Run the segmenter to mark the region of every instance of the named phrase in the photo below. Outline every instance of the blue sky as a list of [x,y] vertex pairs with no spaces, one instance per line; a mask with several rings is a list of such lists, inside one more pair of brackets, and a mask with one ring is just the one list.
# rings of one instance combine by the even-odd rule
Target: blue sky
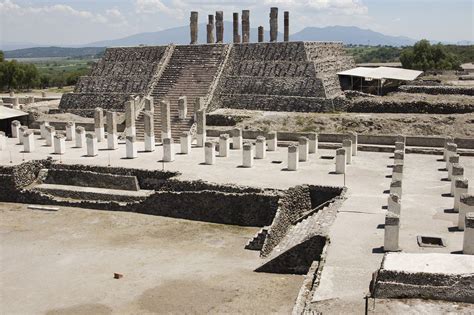
[[231,20],[232,12],[239,12],[243,9],[251,9],[251,26],[268,25],[268,15],[270,6],[278,6],[281,11],[290,10],[291,32],[296,32],[308,26],[320,26],[341,25],[367,28],[390,35],[401,35],[417,39],[424,38],[446,41],[474,40],[474,0],[282,0],[206,0],[202,1],[196,0],[0,0],[0,40],[4,42],[29,42],[41,44],[70,45],[83,44],[100,40],[119,38],[141,32],[151,32],[177,26],[187,25],[189,18],[189,11],[196,10],[200,12],[200,22],[205,22],[207,14],[223,9],[225,20]]

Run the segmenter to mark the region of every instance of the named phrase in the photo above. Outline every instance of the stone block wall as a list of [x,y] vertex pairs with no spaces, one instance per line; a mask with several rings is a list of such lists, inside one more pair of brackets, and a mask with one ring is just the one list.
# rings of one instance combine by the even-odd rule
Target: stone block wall
[[399,86],[399,91],[409,93],[420,93],[438,95],[448,95],[457,94],[474,96],[474,87],[470,86],[429,86],[409,85]]

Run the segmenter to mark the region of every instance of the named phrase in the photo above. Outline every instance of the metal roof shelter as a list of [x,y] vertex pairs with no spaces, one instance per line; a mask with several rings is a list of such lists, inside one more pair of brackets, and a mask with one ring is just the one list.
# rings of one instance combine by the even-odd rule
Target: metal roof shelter
[[9,119],[17,117],[26,116],[28,115],[28,113],[15,109],[10,108],[5,106],[0,106],[0,120]]
[[339,77],[342,89],[345,90],[357,90],[368,93],[377,94],[379,95],[391,90],[396,90],[401,81],[410,81],[414,80],[424,72],[421,71],[388,67],[381,66],[376,68],[362,67],[358,67],[337,73]]

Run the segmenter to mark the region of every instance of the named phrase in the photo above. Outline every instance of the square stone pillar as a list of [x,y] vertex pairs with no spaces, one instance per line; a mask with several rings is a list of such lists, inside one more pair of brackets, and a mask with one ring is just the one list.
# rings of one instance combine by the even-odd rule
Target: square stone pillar
[[465,254],[474,255],[474,212],[467,212],[465,216],[465,224],[463,240],[463,254]]
[[405,143],[403,142],[397,142],[399,141],[395,142],[395,151],[403,151],[401,152],[405,153]]
[[230,148],[230,142],[229,135],[227,134],[221,134],[219,138],[219,156],[222,157],[228,157],[229,152]]
[[256,150],[255,159],[265,159],[266,157],[266,138],[262,136],[258,136],[256,140]]
[[464,177],[464,167],[459,164],[453,164],[452,167],[451,187],[450,191],[450,195],[454,197],[455,188],[455,184],[456,180],[465,178]]
[[458,219],[458,229],[460,230],[464,230],[465,228],[465,218],[466,214],[470,212],[474,212],[474,195],[469,194],[465,193],[460,196],[460,203]]
[[393,251],[399,251],[399,236],[400,220],[399,215],[391,212],[387,212],[385,219],[384,238],[384,252]]
[[258,29],[258,42],[260,43],[264,42],[264,28],[263,26],[259,26]]
[[197,117],[197,131],[196,135],[197,139],[197,147],[203,147],[205,142],[206,142],[206,113],[205,109],[201,109],[196,113]]
[[284,11],[284,41],[287,42],[289,41],[289,11]]
[[272,7],[270,13],[270,42],[275,42],[277,41],[278,33],[278,8],[276,7]]
[[104,139],[104,119],[103,112],[102,108],[95,108],[94,113],[94,122],[95,132],[97,139],[98,142],[102,142]]
[[242,43],[248,43],[250,40],[250,11],[248,10],[242,10]]
[[144,132],[145,150],[147,152],[151,152],[155,151],[155,143],[154,122],[154,116],[152,112],[146,111],[143,114],[144,124],[144,128],[145,128]]
[[340,148],[336,150],[336,154],[335,169],[336,174],[345,174],[346,170],[346,152],[344,148]]
[[186,119],[187,115],[187,97],[185,96],[181,96],[178,100],[178,113],[179,119],[183,120]]
[[300,162],[305,162],[308,160],[309,150],[309,142],[308,138],[304,137],[299,137],[298,140],[299,159]]
[[207,43],[210,44],[214,43],[215,42],[214,31],[214,15],[210,14],[212,15],[208,15],[207,34]]
[[136,136],[127,136],[126,139],[126,158],[129,159],[134,159],[138,157],[138,153],[136,140]]
[[23,137],[24,133],[28,130],[28,127],[26,126],[21,126],[19,129],[19,135],[18,140],[19,138],[19,144],[23,144]]
[[149,96],[145,97],[145,103],[144,110],[147,111],[154,113],[154,98],[152,96]]
[[400,180],[400,182],[403,178],[403,164],[396,164],[393,166],[392,173],[392,181],[396,180]]
[[75,140],[76,138],[76,143],[75,147],[78,148],[83,148],[86,144],[86,135],[85,128],[80,126],[75,129],[76,133]]
[[358,146],[358,136],[356,132],[351,131],[351,132],[348,133],[348,138],[351,140],[352,144],[352,150],[351,155],[353,156],[357,156]]
[[161,138],[162,142],[167,138],[171,138],[171,122],[170,109],[170,105],[169,101],[165,100],[161,101],[160,100],[161,122]]
[[0,131],[0,151],[6,151],[6,141],[7,137],[5,133],[6,132]]
[[399,164],[404,164],[404,152],[402,151],[395,151],[394,154],[394,165]]
[[29,153],[34,152],[35,148],[35,143],[34,134],[33,130],[28,130],[24,133],[23,138],[24,152],[27,153]]
[[66,141],[74,141],[75,139],[75,131],[76,125],[75,127],[75,122],[70,121],[66,123]]
[[190,132],[186,132],[183,132],[180,137],[180,142],[181,154],[189,154],[191,151],[191,137]]
[[454,138],[449,136],[445,138],[444,144],[443,157],[443,161],[447,161],[447,145],[450,143],[454,143]]
[[399,195],[395,194],[390,194],[388,198],[388,208],[387,206],[388,211],[395,214],[400,215],[401,211],[401,199]]
[[402,195],[402,181],[400,180],[392,180],[391,184],[390,185],[390,193],[393,194],[397,194],[400,198]]
[[346,162],[347,164],[351,164],[352,162],[352,141],[349,139],[344,139],[342,145],[343,147],[346,151]]
[[17,120],[13,120],[11,123],[11,132],[12,138],[19,138],[20,136],[20,129],[21,125],[19,121]]
[[452,165],[454,164],[458,164],[460,156],[457,154],[449,156],[448,161],[448,168],[447,166],[448,174],[448,180],[451,181],[452,177]]
[[219,43],[223,43],[224,33],[224,28],[223,11],[216,11],[215,15],[216,21],[216,42]]
[[251,143],[246,142],[246,143],[243,144],[243,164],[242,166],[246,168],[250,168],[253,167],[254,161],[254,149]]
[[[89,133],[86,133],[87,154],[88,157],[94,157],[98,155],[98,149],[97,138],[95,134],[93,133],[87,132]],[[79,138],[81,137],[77,137],[77,139]],[[82,127],[77,127],[80,128]]]
[[45,121],[41,121],[40,124],[40,129],[41,139],[46,139],[46,126],[49,126],[49,122]]
[[309,143],[309,152],[310,154],[314,154],[317,153],[318,147],[318,134],[314,132],[310,132],[308,135]]
[[232,130],[232,149],[241,149],[242,147],[243,142],[242,131],[240,128],[236,128]]
[[299,149],[297,145],[293,144],[292,143],[289,147],[288,145],[288,156],[287,169],[290,171],[294,171],[298,170],[299,164]]
[[175,160],[174,143],[174,142],[172,138],[166,138],[164,139],[163,140],[163,161],[166,162],[171,162]]
[[395,142],[402,142],[405,146],[406,142],[406,136],[404,135],[397,135],[395,139]]
[[277,149],[278,144],[277,143],[277,132],[275,131],[273,131],[268,133],[266,138],[267,142],[267,151],[276,151]]
[[461,195],[469,193],[468,192],[468,179],[459,179],[455,181],[454,200],[454,212],[459,212],[460,206],[460,201]]
[[65,154],[66,146],[66,141],[65,137],[61,134],[56,134],[54,138],[54,153],[57,154],[61,155]]
[[46,129],[46,146],[50,147],[53,146],[54,138],[54,137],[56,133],[55,128],[51,126],[47,126]]
[[446,161],[446,169],[448,168],[449,158],[449,157],[454,155],[457,154],[457,145],[453,143],[449,143],[447,144]]
[[106,113],[107,135],[107,149],[110,150],[114,150],[118,149],[118,143],[117,122],[117,117],[116,112],[112,111],[107,111]]
[[197,112],[200,110],[204,109],[204,98],[202,97],[198,97],[195,99],[194,106],[194,120],[197,121]]
[[18,97],[16,97],[12,99],[12,108],[14,109],[18,109],[16,110],[20,109],[19,102],[19,101]]
[[233,43],[240,43],[239,28],[239,14],[238,12],[234,12],[233,15]]
[[132,136],[136,135],[135,114],[135,102],[131,100],[130,100],[125,103],[125,121],[126,125],[125,132],[126,136]]
[[205,144],[204,148],[205,156],[205,164],[207,165],[211,165],[215,164],[215,144],[214,142],[206,141]]
[[198,40],[198,12],[196,11],[191,11],[190,22],[190,35],[191,39],[190,44],[197,44]]

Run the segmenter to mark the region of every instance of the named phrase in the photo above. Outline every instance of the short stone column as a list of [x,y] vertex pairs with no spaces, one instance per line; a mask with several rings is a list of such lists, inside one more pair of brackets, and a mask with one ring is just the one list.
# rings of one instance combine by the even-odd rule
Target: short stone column
[[387,206],[388,211],[394,213],[398,215],[400,215],[401,211],[401,199],[399,195],[397,194],[390,194],[388,198],[388,208]]
[[395,151],[394,154],[394,165],[399,164],[404,164],[404,152],[402,151]]
[[170,107],[170,103],[166,100],[162,100],[164,101],[160,101],[161,121],[161,136],[162,142],[167,138],[171,138],[171,124]]
[[147,96],[146,98],[145,96],[145,101],[144,110],[147,111],[154,113],[154,98],[151,96]]
[[210,141],[206,141],[205,144],[204,148],[205,156],[205,164],[207,165],[211,165],[215,164],[215,143]]
[[448,177],[447,177],[449,181],[451,181],[452,175],[452,165],[454,164],[458,164],[459,162],[460,156],[457,154],[449,156],[448,161],[448,168],[447,166],[448,173]]
[[242,147],[243,139],[242,135],[242,131],[240,128],[236,128],[232,130],[232,149],[241,149]]
[[472,195],[465,193],[460,196],[460,203],[458,219],[458,229],[460,230],[464,230],[465,228],[465,218],[466,214],[470,212],[474,212],[474,195]]
[[223,43],[224,33],[224,28],[223,11],[216,11],[215,15],[216,23],[216,42],[219,43]]
[[352,150],[351,155],[353,156],[357,156],[358,146],[358,134],[355,132],[352,131],[348,133],[348,138],[351,140],[352,144]]
[[154,122],[154,116],[152,112],[146,111],[143,114],[144,122],[144,126],[145,130],[144,131],[145,151],[147,152],[151,152],[155,151],[155,143]]
[[185,96],[181,96],[178,100],[178,116],[180,120],[182,120],[186,119],[187,115],[187,97]]
[[308,160],[309,150],[309,142],[308,138],[304,137],[299,137],[298,140],[299,159],[300,162],[305,162]]
[[135,105],[134,101],[130,100],[125,103],[125,121],[126,125],[125,132],[126,136],[132,136],[136,135],[135,114]]
[[400,180],[392,180],[391,184],[390,185],[390,193],[393,194],[397,194],[400,198],[402,195],[402,181]]
[[207,43],[210,44],[214,43],[215,42],[214,33],[214,15],[210,14],[212,15],[208,15],[207,34]]
[[175,160],[174,143],[174,142],[172,138],[166,138],[164,139],[163,140],[163,161],[166,162],[171,162]]
[[308,135],[309,143],[309,152],[310,154],[314,154],[317,153],[318,147],[318,134],[314,132],[310,132]]
[[198,40],[198,12],[194,11],[191,11],[190,22],[190,33],[191,39],[190,44],[196,44]]
[[75,147],[78,148],[83,148],[86,144],[86,135],[85,128],[80,126],[78,127],[76,127],[75,132],[76,132],[75,139]]
[[290,171],[295,171],[298,169],[299,165],[299,149],[297,145],[293,144],[292,143],[289,147],[288,145],[288,160],[287,169]]
[[107,111],[106,113],[107,135],[107,149],[110,150],[114,150],[118,149],[118,144],[117,123],[117,117],[116,112],[112,111]]
[[75,122],[70,121],[66,123],[66,141],[74,141],[75,139],[75,131],[76,125],[75,127]]
[[267,151],[276,151],[278,145],[277,132],[273,131],[268,133],[266,138],[267,142]]
[[253,167],[254,161],[254,149],[252,144],[247,142],[243,144],[243,162],[242,166],[246,168],[250,168]]
[[459,179],[455,181],[454,200],[454,204],[453,208],[454,212],[459,212],[460,206],[460,201],[461,195],[469,193],[468,192],[468,179]]
[[[87,132],[86,134],[87,154],[88,157],[94,157],[98,155],[98,149],[97,138],[95,134],[90,132]],[[81,137],[77,137],[76,140],[80,138]],[[82,127],[77,127],[80,128]]]
[[248,10],[242,10],[242,43],[248,43],[250,40],[250,11]]
[[28,129],[28,127],[26,126],[21,126],[19,129],[19,135],[18,140],[19,138],[19,144],[23,144],[23,138],[24,134]]
[[405,143],[403,142],[397,142],[399,141],[395,142],[395,151],[400,151],[404,153],[405,153]]
[[256,149],[255,159],[265,159],[266,157],[266,138],[262,136],[258,136],[256,140],[255,151]]
[[50,147],[53,146],[54,138],[54,137],[56,133],[55,128],[52,126],[47,126],[46,129],[46,146]]
[[448,168],[449,158],[449,157],[454,155],[457,154],[457,145],[453,143],[449,143],[447,144],[446,161],[446,169]]
[[65,137],[61,134],[56,134],[54,138],[54,153],[57,154],[61,155],[65,154],[66,148],[66,141]]
[[277,41],[278,33],[278,8],[276,7],[272,7],[270,13],[270,42],[275,42]]
[[12,108],[14,109],[18,109],[20,108],[19,104],[19,100],[18,97],[14,97],[12,100]]
[[202,109],[197,112],[197,131],[196,135],[197,139],[197,147],[203,147],[205,142],[206,142],[206,114],[205,109]]
[[447,161],[447,145],[450,143],[454,143],[454,138],[449,136],[445,138],[444,144],[443,157],[443,161]]
[[455,188],[455,184],[456,180],[463,179],[464,177],[464,167],[459,164],[454,164],[452,165],[452,169],[451,184],[450,195],[454,197]]
[[19,138],[20,136],[20,131],[21,123],[17,120],[13,120],[11,123],[11,132],[12,138]]
[[289,11],[284,11],[284,41],[287,42],[289,41]]
[[219,137],[219,156],[222,157],[228,157],[229,152],[230,148],[230,142],[229,135],[227,134],[221,134]]
[[48,97],[47,96],[47,93],[44,91],[41,92],[41,97],[44,98]]
[[463,254],[465,254],[474,255],[474,212],[467,212],[465,216],[465,223],[463,241]]
[[344,139],[342,145],[346,152],[346,164],[351,164],[352,162],[352,141],[349,139]]
[[263,26],[259,26],[258,29],[258,42],[260,43],[264,42],[264,28]]
[[45,121],[41,121],[40,124],[40,129],[41,139],[45,139],[46,137],[46,126],[49,126],[49,122]]
[[138,153],[136,141],[136,136],[126,136],[126,158],[129,159],[133,159],[138,157]]
[[5,151],[6,149],[6,141],[7,137],[5,133],[6,132],[0,131],[0,151]]
[[195,121],[197,121],[197,112],[200,110],[204,109],[204,98],[202,97],[198,97],[195,99],[194,106],[194,116],[193,116]]
[[12,89],[9,93],[10,98],[11,97],[14,97],[15,95],[15,93]]
[[191,151],[191,137],[190,132],[186,131],[182,133],[180,137],[180,144],[181,154],[189,154]]
[[392,173],[392,181],[395,180],[400,180],[400,182],[403,178],[403,164],[396,164],[393,166]]
[[345,174],[346,170],[346,152],[344,148],[338,148],[340,149],[336,149],[336,153],[335,170],[336,174]]
[[104,119],[103,112],[102,108],[95,108],[94,113],[94,122],[95,132],[97,139],[98,142],[102,142],[104,139]]
[[406,142],[406,136],[404,135],[397,135],[395,139],[395,142],[402,142],[405,146]]
[[23,140],[24,152],[26,153],[30,153],[34,151],[35,149],[35,143],[34,134],[33,130],[27,130],[23,135]]
[[384,236],[384,252],[393,251],[399,251],[399,237],[400,219],[399,215],[391,212],[387,212],[385,219]]

